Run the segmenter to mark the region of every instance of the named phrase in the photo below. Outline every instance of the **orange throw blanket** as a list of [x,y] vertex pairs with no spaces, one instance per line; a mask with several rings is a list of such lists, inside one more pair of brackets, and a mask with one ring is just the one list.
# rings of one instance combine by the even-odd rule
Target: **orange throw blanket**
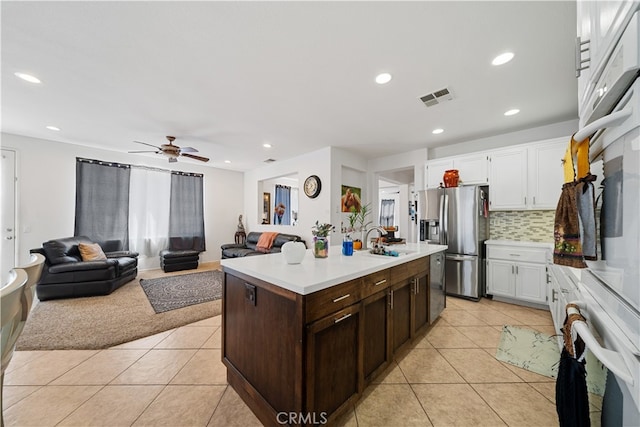
[[269,253],[276,237],[280,233],[276,232],[263,232],[259,238],[256,248],[257,251],[265,253]]

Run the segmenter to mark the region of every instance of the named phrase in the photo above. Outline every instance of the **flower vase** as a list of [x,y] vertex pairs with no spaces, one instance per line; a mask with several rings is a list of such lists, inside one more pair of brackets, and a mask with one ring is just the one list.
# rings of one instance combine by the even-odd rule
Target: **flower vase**
[[326,258],[328,255],[329,246],[329,242],[328,237],[324,236],[314,236],[314,248],[313,253],[316,258]]
[[443,176],[444,186],[447,188],[456,187],[458,186],[459,178],[459,174],[458,170],[454,169],[450,170],[446,170]]

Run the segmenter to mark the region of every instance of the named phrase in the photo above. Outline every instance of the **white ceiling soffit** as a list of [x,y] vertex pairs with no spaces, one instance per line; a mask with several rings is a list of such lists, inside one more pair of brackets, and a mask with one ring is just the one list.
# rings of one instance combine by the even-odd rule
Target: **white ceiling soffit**
[[[2,78],[2,132],[123,151],[136,150],[135,140],[159,145],[166,135],[175,135],[182,146],[196,147],[201,155],[212,158],[208,166],[244,170],[263,165],[266,158],[282,160],[328,146],[342,147],[369,159],[427,147],[440,146],[577,118],[577,87],[573,69],[573,44],[575,37],[575,2],[483,2],[84,2],[1,2]],[[426,110],[419,98],[429,91],[447,87],[455,89],[455,99]],[[491,59],[506,50],[516,53],[514,60],[500,67],[491,66]],[[29,72],[42,80],[38,86],[15,78],[14,72]],[[375,76],[385,71],[394,77],[386,86],[374,83]],[[503,112],[518,107],[522,113],[505,119]],[[58,133],[44,128],[49,124],[61,128]],[[433,128],[444,128],[444,134],[432,135]],[[132,162],[148,154],[130,154]]]

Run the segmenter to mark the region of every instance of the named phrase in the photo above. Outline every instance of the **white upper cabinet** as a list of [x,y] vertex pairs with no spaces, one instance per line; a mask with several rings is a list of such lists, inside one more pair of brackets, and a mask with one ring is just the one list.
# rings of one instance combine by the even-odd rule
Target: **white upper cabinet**
[[552,210],[556,208],[564,181],[562,159],[570,138],[563,137],[538,143],[524,145],[519,147],[493,151],[489,156],[490,210]]
[[562,160],[566,149],[568,145],[569,138],[558,138],[542,144],[537,144],[529,148],[528,157],[528,182],[529,208],[540,210],[552,210],[556,209],[564,180],[564,176]]
[[426,189],[438,188],[443,181],[443,176],[446,170],[454,169],[454,164],[452,158],[447,158],[445,159],[440,159],[427,162],[425,168],[425,185]]
[[455,169],[459,172],[460,185],[484,184],[488,184],[488,158],[487,154],[479,154],[474,154],[438,159],[426,162],[425,171],[425,186],[427,189],[438,188],[443,181],[443,176],[446,170]]
[[489,157],[489,198],[490,202],[489,207],[490,210],[525,210],[527,207],[527,147],[515,148],[495,151]]
[[454,166],[459,172],[459,178],[462,185],[469,185],[474,184],[479,185],[488,183],[488,156],[485,154],[475,154],[471,155],[467,155],[454,158],[453,162]]

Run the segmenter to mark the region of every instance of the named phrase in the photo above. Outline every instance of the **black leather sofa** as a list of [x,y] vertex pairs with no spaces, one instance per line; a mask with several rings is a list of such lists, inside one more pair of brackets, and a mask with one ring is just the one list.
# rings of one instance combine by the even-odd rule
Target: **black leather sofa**
[[[44,243],[42,248],[32,249],[31,253],[42,253],[46,259],[41,277],[36,286],[36,292],[39,300],[107,295],[135,278],[137,274],[138,252],[122,251],[122,243],[117,240],[102,242],[94,242],[86,236],[77,236],[51,240]],[[106,260],[83,261],[78,247],[79,243],[98,243],[106,256]]]
[[[222,259],[241,257],[258,255],[262,255],[266,254],[255,249],[262,232],[250,232],[247,236],[244,244],[225,244],[221,246],[222,252]],[[273,244],[269,253],[279,253],[283,244],[292,241],[299,241],[305,243],[299,236],[281,233],[279,233],[274,240]]]

